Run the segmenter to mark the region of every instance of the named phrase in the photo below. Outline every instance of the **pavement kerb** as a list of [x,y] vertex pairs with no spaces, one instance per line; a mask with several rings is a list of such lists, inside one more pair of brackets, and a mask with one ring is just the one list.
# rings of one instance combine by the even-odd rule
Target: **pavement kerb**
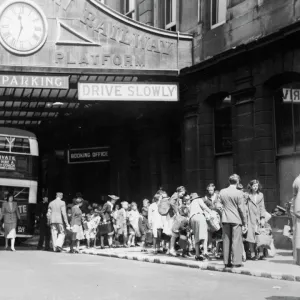
[[133,260],[144,262],[152,263],[165,264],[184,267],[194,268],[202,270],[207,270],[211,271],[224,272],[249,276],[261,277],[262,278],[281,280],[299,282],[300,284],[300,276],[293,275],[274,272],[269,272],[257,270],[234,268],[228,268],[208,262],[198,263],[191,261],[178,261],[170,260],[166,258],[153,257],[149,257],[141,255],[121,254],[113,253],[97,252],[85,250],[81,250],[80,253],[85,254],[122,259]]

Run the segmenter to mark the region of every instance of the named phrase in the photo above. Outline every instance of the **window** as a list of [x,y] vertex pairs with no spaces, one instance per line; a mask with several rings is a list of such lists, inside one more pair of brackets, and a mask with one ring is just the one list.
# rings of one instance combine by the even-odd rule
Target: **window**
[[297,89],[295,85],[292,89],[291,87],[284,88],[280,91],[275,98],[275,112],[276,128],[277,150],[277,154],[291,154],[295,152],[300,152],[300,93],[298,97],[298,94],[300,91],[300,84]]
[[171,31],[176,31],[176,0],[165,0],[165,29]]
[[124,14],[128,17],[135,20],[136,18],[136,17],[135,0],[125,0],[125,10]]
[[227,153],[232,151],[232,128],[231,105],[231,101],[230,96],[221,100],[221,102],[217,103],[215,109],[214,115],[215,135],[215,154]]
[[226,22],[226,16],[227,4],[227,0],[211,0],[211,28],[214,28],[223,24]]
[[5,152],[25,153],[29,154],[30,152],[30,147],[29,140],[28,138],[12,137],[4,136],[0,136],[0,151]]

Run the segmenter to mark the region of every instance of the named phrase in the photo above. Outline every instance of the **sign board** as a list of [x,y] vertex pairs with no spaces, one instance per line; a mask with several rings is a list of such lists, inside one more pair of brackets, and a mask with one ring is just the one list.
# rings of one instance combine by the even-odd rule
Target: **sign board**
[[15,171],[16,169],[16,157],[13,155],[0,155],[0,170],[6,170]]
[[67,76],[55,76],[57,77],[51,76],[30,76],[10,75],[0,75],[0,87],[17,88],[36,88],[59,89],[69,89],[69,77]]
[[[102,4],[99,0],[31,0],[23,13],[27,17],[30,11],[36,11],[35,15],[44,16],[38,23],[45,25],[32,28],[24,25],[23,40],[15,41],[11,38],[4,38],[14,36],[13,26],[9,26],[10,19],[6,15],[6,11],[11,11],[10,2],[1,0],[0,20],[2,25],[0,29],[0,64],[17,73],[16,67],[20,67],[22,71],[31,72],[33,67],[49,68],[47,72],[53,69],[57,74],[63,67],[74,70],[85,69],[91,69],[100,74],[109,70],[115,70],[115,74],[121,74],[116,70],[155,71],[170,71],[177,75],[178,70],[192,65],[192,50],[193,36],[189,34],[166,31],[137,22],[126,17],[112,9],[107,5]],[[29,47],[32,41],[26,40],[29,35],[37,38],[39,42],[33,42],[28,52],[24,47]],[[18,16],[13,16],[12,21],[18,21]]]
[[283,88],[283,102],[289,103],[293,102],[294,103],[300,103],[300,89]]
[[99,101],[161,101],[174,102],[178,101],[178,85],[173,83],[167,84],[143,84],[135,83],[137,84],[127,83],[98,83],[78,82],[78,100]]
[[108,147],[94,147],[96,148],[92,148],[72,149],[68,150],[68,164],[92,163],[106,162],[110,161],[110,148]]

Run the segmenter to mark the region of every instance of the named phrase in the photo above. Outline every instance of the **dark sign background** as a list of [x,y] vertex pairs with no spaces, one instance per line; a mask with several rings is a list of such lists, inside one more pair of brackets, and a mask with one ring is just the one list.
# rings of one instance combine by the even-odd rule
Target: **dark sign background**
[[95,148],[74,149],[72,149],[68,150],[68,164],[89,163],[106,162],[110,161],[110,148],[108,147],[99,147]]

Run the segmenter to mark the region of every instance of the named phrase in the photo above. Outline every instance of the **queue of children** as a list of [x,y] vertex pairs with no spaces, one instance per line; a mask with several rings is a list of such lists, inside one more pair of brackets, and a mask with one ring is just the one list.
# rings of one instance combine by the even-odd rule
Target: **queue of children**
[[[151,205],[149,199],[144,199],[142,208],[139,213],[137,202],[130,203],[123,201],[118,205],[119,196],[109,195],[109,200],[102,207],[96,204],[90,205],[82,209],[84,201],[80,196],[74,200],[73,207],[68,208],[67,214],[71,228],[67,232],[67,241],[69,241],[71,254],[78,252],[80,243],[85,239],[87,247],[96,247],[100,239],[100,248],[104,249],[105,240],[109,247],[136,247],[140,242],[141,252],[147,252],[149,247],[154,247],[154,254],[165,253],[172,256],[177,256],[180,248],[182,257],[189,257],[193,254],[196,260],[207,261],[211,252],[216,258],[221,258],[223,254],[222,215],[223,209],[219,193],[213,184],[208,184],[205,197],[201,197],[196,193],[188,194],[184,186],[178,187],[176,191],[170,198],[161,187],[154,196]],[[243,260],[246,261],[246,251],[250,260],[264,259],[266,244],[272,240],[270,227],[265,220],[266,213],[260,184],[256,179],[248,184],[248,191],[244,191],[244,205],[247,218],[247,232],[243,232],[244,244]],[[237,189],[243,190],[242,186],[238,184]]]

